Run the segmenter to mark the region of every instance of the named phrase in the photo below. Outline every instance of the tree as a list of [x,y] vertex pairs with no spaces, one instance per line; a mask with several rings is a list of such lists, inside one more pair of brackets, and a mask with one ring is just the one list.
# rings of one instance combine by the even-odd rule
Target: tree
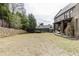
[[29,21],[27,16],[23,16],[21,21],[22,25],[22,29],[25,30],[29,27]]
[[17,13],[20,17],[21,19],[22,29],[25,30],[29,27],[29,23],[27,15],[22,14],[18,12]]
[[34,14],[29,14],[28,17],[29,21],[29,25],[27,31],[32,32],[34,32],[35,28],[37,24],[36,25],[36,20],[34,16],[32,15]]
[[[28,15],[24,15],[18,12],[14,13],[16,7],[12,7],[13,12],[12,10],[12,12],[10,11],[8,6],[10,6],[6,3],[1,3],[0,6],[0,19],[3,21],[4,20],[8,22],[9,26],[10,27],[18,29],[28,30],[29,32],[29,30],[33,32],[34,32],[34,30],[36,26],[36,20],[34,16],[32,15],[34,14],[30,14],[27,16]],[[2,23],[3,23],[3,22],[2,21]]]
[[[8,17],[10,10],[9,12],[8,4],[6,3],[1,3],[0,6],[0,17],[1,15],[0,19],[2,20],[2,24],[3,22],[4,19],[8,24],[9,22],[9,17]],[[2,26],[3,26],[4,25],[2,25]]]
[[21,29],[22,28],[21,19],[22,18],[18,15],[18,11],[16,14],[11,13],[10,16],[10,20],[9,18],[11,26],[12,28]]
[[0,6],[0,15],[1,17],[0,18],[3,19],[4,19],[5,16],[8,17],[8,11],[9,13],[8,4],[1,3]]

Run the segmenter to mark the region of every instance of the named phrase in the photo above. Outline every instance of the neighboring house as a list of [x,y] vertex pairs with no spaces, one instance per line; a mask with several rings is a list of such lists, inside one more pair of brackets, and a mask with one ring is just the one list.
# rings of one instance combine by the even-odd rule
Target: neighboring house
[[24,7],[24,3],[10,3],[9,6],[10,11],[14,13],[19,12],[24,15],[26,14],[26,11]]
[[42,32],[52,32],[53,30],[53,29],[52,25],[40,25],[36,27],[36,30],[40,30]]
[[65,7],[58,12],[54,18],[54,30],[55,32],[58,31],[63,34],[70,36],[72,36],[79,37],[79,3],[71,3]]

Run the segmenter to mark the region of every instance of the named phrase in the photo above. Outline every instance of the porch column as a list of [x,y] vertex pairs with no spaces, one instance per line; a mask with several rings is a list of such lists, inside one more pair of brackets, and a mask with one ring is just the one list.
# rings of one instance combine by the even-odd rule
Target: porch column
[[54,33],[56,29],[55,23],[54,24]]
[[65,22],[61,21],[61,25],[60,30],[61,33],[64,33],[64,30],[63,32],[64,28],[64,23]]

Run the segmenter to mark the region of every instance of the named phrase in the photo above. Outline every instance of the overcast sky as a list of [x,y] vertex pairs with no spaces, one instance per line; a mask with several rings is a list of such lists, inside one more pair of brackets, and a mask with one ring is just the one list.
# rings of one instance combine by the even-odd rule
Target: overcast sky
[[[26,8],[26,11],[28,15],[28,13],[31,13],[34,14],[35,18],[37,19],[37,22],[39,25],[40,23],[44,23],[44,24],[52,24],[54,22],[54,17],[60,9],[64,7],[67,5],[71,2],[69,0],[64,0],[64,1],[63,0],[60,0],[60,2],[57,2],[57,0],[54,1],[50,1],[50,2],[45,2],[43,0],[39,0],[40,2],[37,2],[37,3],[31,3],[30,1],[29,3],[25,3],[25,8]],[[62,3],[61,1],[63,1]],[[42,1],[43,1],[43,2]]]

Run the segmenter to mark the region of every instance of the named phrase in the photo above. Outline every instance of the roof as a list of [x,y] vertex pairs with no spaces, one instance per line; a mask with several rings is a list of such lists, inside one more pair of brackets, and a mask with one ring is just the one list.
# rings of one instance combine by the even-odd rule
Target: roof
[[69,4],[58,12],[55,17],[59,16],[60,15],[70,9],[74,7],[74,5],[75,7],[77,3],[71,3]]

